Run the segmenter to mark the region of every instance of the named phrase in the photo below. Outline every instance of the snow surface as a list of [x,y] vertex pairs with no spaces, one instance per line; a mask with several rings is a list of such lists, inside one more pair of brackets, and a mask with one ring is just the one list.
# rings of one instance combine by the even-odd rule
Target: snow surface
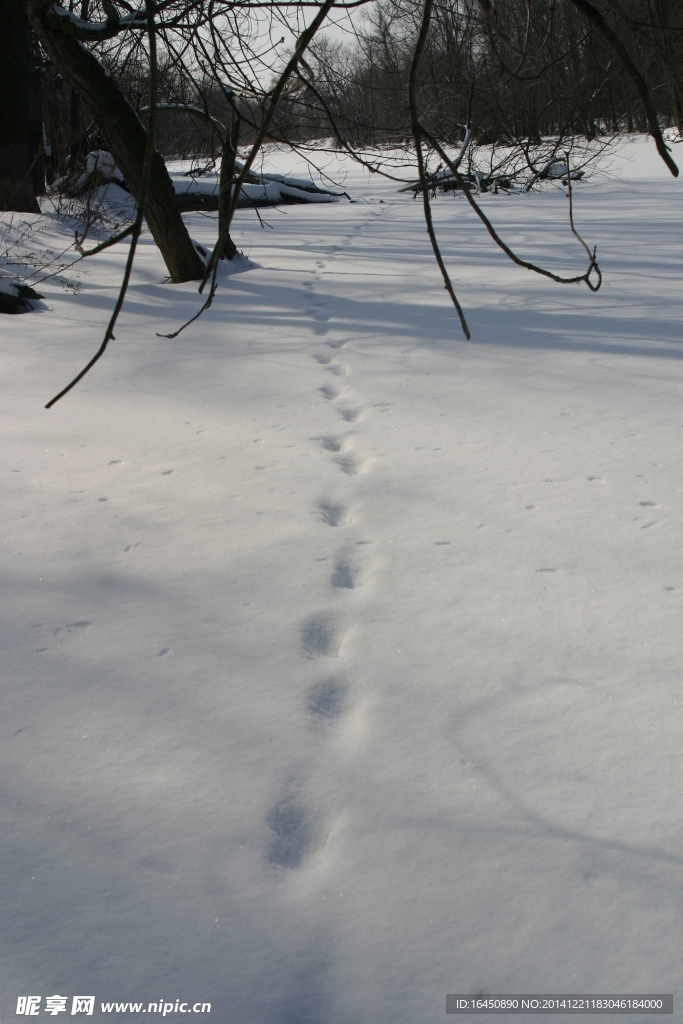
[[86,159],[86,175],[91,175],[96,171],[103,175],[107,175],[113,178],[124,178],[117,166],[111,153],[107,151],[98,150],[89,152]]
[[0,294],[6,295],[12,298],[18,298],[20,294],[17,281],[9,278],[0,277]]
[[[149,235],[143,235],[128,297],[108,354],[74,392],[48,412],[42,406],[95,352],[115,301],[127,243],[77,266],[83,290],[75,296],[46,281],[44,310],[1,320],[3,464],[2,911],[1,1019],[13,1019],[18,995],[94,994],[98,1001],[210,1000],[210,1018],[237,1024],[412,1024],[443,1019],[446,992],[674,992],[674,1019],[681,1021],[683,922],[683,697],[681,661],[683,578],[683,293],[683,192],[645,140],[634,140],[614,163],[622,178],[585,181],[575,188],[575,224],[598,253],[605,280],[601,292],[555,285],[509,264],[458,195],[436,199],[434,220],[474,337],[465,342],[430,252],[419,201],[339,160],[341,183],[358,202],[268,211],[263,232],[251,211],[237,213],[233,238],[258,267],[224,279],[211,309],[175,340],[161,338],[199,308],[194,285],[170,286]],[[481,197],[502,235],[522,254],[568,274],[583,269],[583,253],[568,231],[564,190],[551,184],[540,194]],[[193,238],[211,247],[216,215],[187,217]],[[53,245],[72,231],[51,220]],[[274,170],[306,173],[281,155]]]
[[[254,204],[277,204],[281,202],[287,202],[287,198],[302,202],[317,202],[330,203],[339,201],[339,195],[314,191],[318,187],[309,179],[279,174],[266,175],[261,174],[261,184],[244,184],[241,188],[241,199]],[[219,170],[214,171],[198,176],[188,175],[188,169],[192,166],[189,161],[176,160],[171,164],[170,172],[176,194],[182,195],[190,193],[201,195],[217,196],[219,187]],[[243,164],[237,160],[238,169],[242,168]]]

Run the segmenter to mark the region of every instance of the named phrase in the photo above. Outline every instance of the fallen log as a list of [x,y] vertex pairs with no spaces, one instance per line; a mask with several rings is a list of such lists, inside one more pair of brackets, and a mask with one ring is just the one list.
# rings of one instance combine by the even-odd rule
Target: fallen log
[[0,278],[0,314],[17,314],[34,310],[32,300],[39,300],[44,298],[31,287],[16,280],[5,278]]

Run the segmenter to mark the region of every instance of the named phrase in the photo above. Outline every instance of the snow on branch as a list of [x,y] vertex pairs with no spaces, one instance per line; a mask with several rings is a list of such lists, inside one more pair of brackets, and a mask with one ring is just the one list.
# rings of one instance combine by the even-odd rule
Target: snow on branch
[[121,18],[112,3],[108,3],[105,7],[108,16],[106,22],[87,22],[55,2],[47,12],[47,20],[50,27],[56,30],[67,34],[83,42],[96,42],[106,40],[129,28],[145,29],[145,17],[138,12]]

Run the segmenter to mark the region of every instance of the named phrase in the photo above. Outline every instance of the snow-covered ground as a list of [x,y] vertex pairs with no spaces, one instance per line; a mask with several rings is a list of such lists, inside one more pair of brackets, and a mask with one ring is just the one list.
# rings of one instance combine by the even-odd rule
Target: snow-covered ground
[[[600,293],[552,284],[508,263],[458,196],[434,203],[441,244],[474,336],[465,342],[431,254],[419,204],[391,183],[348,167],[343,185],[357,202],[267,211],[263,232],[251,211],[238,212],[234,238],[257,267],[224,279],[212,308],[174,341],[163,338],[199,307],[194,285],[171,286],[148,235],[143,236],[128,297],[108,354],[79,387],[48,412],[42,407],[95,352],[114,303],[128,243],[80,265],[82,290],[77,296],[48,281],[41,311],[2,319],[2,823],[1,1020],[13,1019],[21,995],[68,996],[95,995],[97,1017],[132,1020],[135,1015],[100,1012],[102,1001],[210,1001],[209,1024],[413,1024],[444,1019],[446,992],[675,993],[674,1019],[681,1022],[683,923],[683,329],[683,192],[645,140],[635,140],[618,159],[622,178],[590,180],[576,187],[576,226],[597,250],[605,280]],[[562,189],[550,185],[541,195],[482,197],[500,232],[523,255],[565,273],[584,271],[584,256],[569,232]],[[211,245],[216,216],[192,215],[192,237]],[[50,221],[52,245],[69,244],[69,230]]]

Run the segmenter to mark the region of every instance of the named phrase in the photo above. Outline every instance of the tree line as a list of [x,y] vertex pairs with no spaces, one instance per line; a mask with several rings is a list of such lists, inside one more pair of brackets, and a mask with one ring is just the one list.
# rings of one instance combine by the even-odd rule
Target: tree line
[[[274,140],[297,147],[324,139],[383,174],[382,146],[409,143],[413,153],[405,161],[417,167],[427,229],[444,281],[468,336],[468,328],[440,253],[431,218],[430,197],[438,180],[461,190],[494,241],[516,263],[559,282],[582,281],[595,291],[601,280],[595,254],[576,233],[571,218],[571,178],[568,155],[558,162],[569,189],[571,229],[586,252],[587,266],[582,274],[564,278],[520,258],[504,242],[476,199],[482,180],[461,165],[469,146],[489,146],[527,165],[533,183],[558,163],[539,163],[539,142],[552,138],[551,157],[570,151],[577,138],[591,139],[636,130],[648,132],[673,176],[679,170],[662,132],[668,127],[682,133],[683,7],[679,0],[144,0],[137,6],[128,0],[31,0],[0,0],[0,86],[11,100],[0,105],[0,207],[34,210],[47,173],[61,182],[74,175],[89,149],[108,149],[137,203],[136,221],[83,256],[130,237],[129,257],[120,296],[96,362],[110,340],[130,275],[137,240],[145,219],[173,281],[199,280],[205,309],[215,295],[217,262],[235,254],[229,230],[242,185],[253,179],[253,166],[264,143]],[[215,159],[220,170],[217,240],[208,259],[191,242],[163,156],[180,149]],[[324,33],[329,16],[348,15],[353,43],[341,43]],[[377,147],[371,162],[364,149]]]

